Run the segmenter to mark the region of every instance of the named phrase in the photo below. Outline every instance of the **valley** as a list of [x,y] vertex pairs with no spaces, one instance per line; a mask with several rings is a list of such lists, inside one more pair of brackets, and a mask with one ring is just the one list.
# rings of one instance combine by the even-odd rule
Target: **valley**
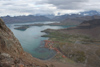
[[[81,63],[86,67],[99,67],[100,65],[99,66],[100,62],[99,63],[100,59],[99,61],[100,55],[99,56],[100,43],[100,30],[99,32],[100,26],[100,19],[94,19],[96,20],[85,21],[78,26],[70,28],[57,30],[49,29],[42,31],[48,33],[48,35],[43,35],[43,37],[47,37],[51,38],[48,40],[53,42],[52,47],[57,49],[61,52],[57,53],[57,54],[53,59],[63,62],[65,62],[65,63],[69,61],[75,63],[73,62]],[[50,45],[49,43],[48,45]],[[69,59],[71,60],[68,60]]]
[[[35,16],[31,15],[25,16],[18,16],[12,17],[8,16],[4,17],[1,17],[2,19],[0,19],[0,67],[99,67],[100,65],[100,24],[100,17],[98,12],[94,11],[91,11],[87,12],[82,12],[79,14],[73,14],[69,15],[67,14],[59,16],[53,16],[49,15],[52,17],[46,16]],[[2,18],[3,19],[5,20],[3,22]],[[4,24],[5,22],[6,24],[6,25]]]

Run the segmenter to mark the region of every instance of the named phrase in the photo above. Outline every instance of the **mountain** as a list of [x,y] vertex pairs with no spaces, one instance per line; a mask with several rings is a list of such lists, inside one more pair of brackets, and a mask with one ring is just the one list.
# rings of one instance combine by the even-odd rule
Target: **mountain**
[[38,22],[51,21],[62,21],[66,19],[71,19],[79,17],[90,16],[94,16],[95,15],[99,16],[100,14],[100,12],[93,10],[89,11],[80,12],[76,14],[66,14],[58,16],[56,16],[53,14],[47,14],[43,15],[39,14],[34,15],[22,16],[13,16],[15,17],[7,16],[1,17],[4,21],[6,23],[19,23],[32,22]]
[[72,28],[69,28],[68,32],[69,31],[70,33],[77,34],[75,33],[88,35],[90,36],[97,39],[100,39],[100,29],[99,31],[100,27],[100,19],[92,19],[94,20],[85,21],[81,23],[81,24],[76,27]]
[[72,18],[68,18],[63,21],[61,21],[62,24],[71,25],[78,25],[84,21],[86,21],[94,19],[100,19],[100,16],[95,16],[97,15],[93,16],[88,16],[78,17]]
[[86,11],[78,13],[83,16],[91,16],[96,15],[100,15],[100,12],[99,12],[95,10],[90,10],[92,11]]
[[[0,67],[48,67],[48,66],[45,62],[40,60],[33,57],[28,53],[26,53],[23,49],[21,45],[14,35],[11,31],[11,30],[7,28],[7,27],[1,19],[0,20]],[[52,67],[51,65],[50,67]]]
[[62,21],[68,18],[73,18],[86,16],[91,16],[98,15],[99,17],[100,13],[100,12],[99,12],[95,10],[92,10],[88,11],[80,12],[76,14],[65,14],[60,16],[56,16],[52,19],[58,21]]
[[77,14],[64,14],[66,15],[56,16],[51,20],[57,21],[61,21],[67,19],[65,18],[70,18],[81,17],[81,15]]
[[67,18],[59,23],[52,23],[49,25],[65,25],[63,26],[70,25],[79,25],[80,24],[84,21],[92,20],[93,19],[100,19],[100,16],[95,16],[97,15],[93,16],[85,16],[79,17]]
[[32,22],[37,22],[42,21],[40,22],[45,21],[50,21],[52,20],[44,16],[37,16],[29,15],[27,16],[21,16],[9,17],[11,16],[0,17],[3,19],[5,23],[19,23]]
[[40,14],[36,14],[33,16],[43,16],[47,17],[51,19],[55,17],[55,15],[53,14],[42,14],[44,15]]

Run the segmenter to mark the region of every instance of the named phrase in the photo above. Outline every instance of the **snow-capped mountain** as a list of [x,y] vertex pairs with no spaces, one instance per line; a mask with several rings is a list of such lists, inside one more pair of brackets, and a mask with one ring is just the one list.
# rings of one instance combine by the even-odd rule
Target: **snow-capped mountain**
[[55,20],[61,21],[68,18],[74,18],[79,17],[90,16],[94,16],[95,15],[100,16],[100,12],[95,10],[89,10],[91,11],[86,11],[80,12],[76,14],[72,13],[74,14],[66,14],[58,16],[55,16],[54,19]]
[[95,10],[90,10],[92,11],[86,11],[78,13],[83,16],[91,16],[96,15],[100,15],[100,12],[99,12]]

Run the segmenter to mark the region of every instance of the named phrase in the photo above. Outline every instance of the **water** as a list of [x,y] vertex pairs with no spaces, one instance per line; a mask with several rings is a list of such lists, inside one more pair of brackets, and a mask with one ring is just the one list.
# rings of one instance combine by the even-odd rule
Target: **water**
[[[43,48],[44,44],[44,40],[46,40],[49,38],[45,37],[40,37],[45,34],[47,33],[41,32],[42,31],[49,28],[50,29],[61,29],[66,27],[70,27],[68,26],[32,26],[27,29],[23,31],[22,30],[18,30],[14,29],[14,28],[18,27],[14,25],[18,25],[31,24],[35,24],[31,22],[32,23],[23,23],[11,24],[7,24],[7,25],[12,31],[16,37],[17,37],[21,44],[24,50],[25,51],[29,53],[34,57],[44,60],[52,58],[54,55],[55,57],[56,52],[54,50],[50,50],[46,48]],[[52,22],[44,22],[45,24],[48,23],[54,23]]]

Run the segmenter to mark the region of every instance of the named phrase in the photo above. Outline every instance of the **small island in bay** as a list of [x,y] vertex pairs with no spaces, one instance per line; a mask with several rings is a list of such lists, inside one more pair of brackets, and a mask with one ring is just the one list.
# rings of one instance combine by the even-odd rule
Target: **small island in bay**
[[26,26],[21,26],[23,27],[13,28],[15,29],[24,31],[28,28],[30,27]]

